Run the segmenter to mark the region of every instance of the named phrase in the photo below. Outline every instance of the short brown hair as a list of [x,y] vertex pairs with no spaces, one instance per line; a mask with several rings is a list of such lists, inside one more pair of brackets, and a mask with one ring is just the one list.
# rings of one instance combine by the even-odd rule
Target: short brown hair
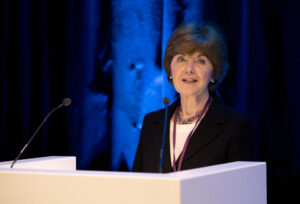
[[[210,91],[214,90],[221,82],[227,73],[228,65],[227,46],[224,37],[220,31],[216,26],[210,25],[200,26],[196,24],[192,23],[188,23],[183,25],[179,27],[174,31],[167,44],[164,57],[164,67],[166,72],[168,76],[171,76],[171,72],[170,65],[173,57],[177,54],[191,54],[198,51],[205,55],[212,63],[213,67],[213,74],[215,81],[214,83],[210,83],[208,87]],[[172,81],[168,78],[170,83],[172,84]]]

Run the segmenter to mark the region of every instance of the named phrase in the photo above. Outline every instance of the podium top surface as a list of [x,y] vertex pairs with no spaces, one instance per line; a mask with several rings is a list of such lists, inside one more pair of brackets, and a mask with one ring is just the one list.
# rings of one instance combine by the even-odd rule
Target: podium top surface
[[239,161],[228,163],[205,167],[195,169],[185,170],[177,172],[163,173],[142,173],[128,172],[106,171],[77,170],[76,169],[76,157],[52,156],[47,157],[38,158],[30,159],[26,159],[18,161],[13,169],[9,168],[12,161],[0,162],[0,172],[18,172],[29,173],[58,174],[81,175],[109,177],[113,176],[114,177],[141,178],[141,177],[145,178],[170,179],[185,179],[197,177],[202,176],[206,176],[212,174],[222,173],[251,167],[261,167],[265,168],[266,164],[265,162],[257,162]]

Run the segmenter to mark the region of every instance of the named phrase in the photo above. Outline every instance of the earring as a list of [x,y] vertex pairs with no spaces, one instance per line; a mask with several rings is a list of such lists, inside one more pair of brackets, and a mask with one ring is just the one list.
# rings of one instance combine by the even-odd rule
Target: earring
[[213,79],[209,81],[212,83],[216,83],[215,82]]
[[171,80],[174,78],[171,76],[168,77],[170,81]]

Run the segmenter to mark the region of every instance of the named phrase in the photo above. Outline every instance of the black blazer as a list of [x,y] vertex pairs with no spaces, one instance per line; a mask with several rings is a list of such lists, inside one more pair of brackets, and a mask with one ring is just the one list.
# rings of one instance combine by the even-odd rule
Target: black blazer
[[[235,161],[252,161],[256,159],[256,138],[253,126],[249,118],[226,107],[217,97],[213,97],[212,103],[206,114],[194,132],[190,140],[182,163],[181,170],[196,168]],[[162,141],[163,128],[164,124],[164,109],[147,114],[144,119],[142,129],[133,167],[133,171],[138,172],[158,172],[159,168],[159,158]],[[172,172],[170,153],[169,133],[170,125],[170,120],[180,100],[178,100],[168,107],[168,120],[166,132],[165,145],[163,163],[163,172]]]

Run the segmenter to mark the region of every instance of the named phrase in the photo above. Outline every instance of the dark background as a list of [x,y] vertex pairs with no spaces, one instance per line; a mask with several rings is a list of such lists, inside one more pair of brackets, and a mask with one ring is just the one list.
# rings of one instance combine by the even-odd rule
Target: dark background
[[26,158],[53,155],[73,155],[77,157],[77,168],[82,169],[130,171],[132,166],[144,114],[162,107],[162,98],[167,96],[173,100],[175,96],[173,88],[168,84],[165,72],[162,67],[162,57],[166,43],[173,30],[183,22],[214,23],[222,27],[229,47],[229,72],[219,90],[225,104],[253,117],[257,129],[259,161],[267,161],[268,185],[268,203],[289,204],[300,203],[297,189],[300,179],[300,106],[299,75],[300,51],[300,2],[296,0],[146,0],[77,1],[73,0],[58,1],[34,0],[13,1],[1,0],[0,23],[0,161],[13,160],[49,111],[60,103],[63,98],[68,97],[72,98],[72,105],[57,111],[43,127],[21,158]]

